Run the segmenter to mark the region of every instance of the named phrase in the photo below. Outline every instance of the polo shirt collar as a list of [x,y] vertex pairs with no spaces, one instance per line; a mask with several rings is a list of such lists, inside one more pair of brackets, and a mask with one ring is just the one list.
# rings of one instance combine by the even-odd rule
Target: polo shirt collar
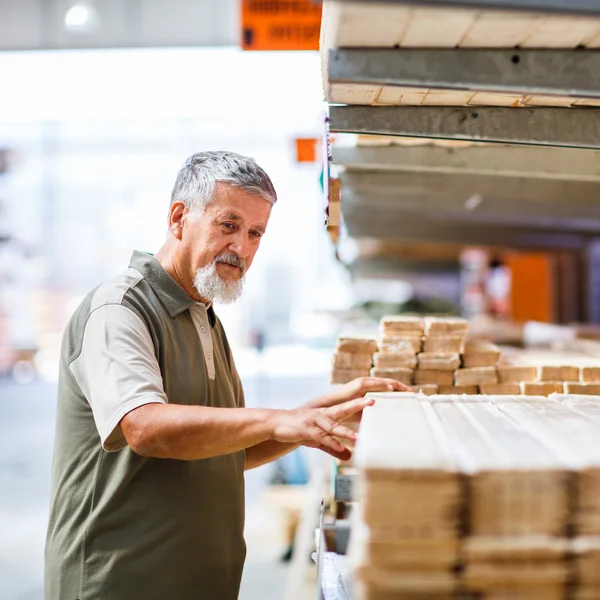
[[[185,291],[167,272],[153,255],[144,252],[134,251],[129,266],[140,272],[151,287],[172,318],[187,310],[197,302],[185,292]],[[216,316],[213,309],[212,304],[207,306],[207,312],[212,328],[216,323]]]

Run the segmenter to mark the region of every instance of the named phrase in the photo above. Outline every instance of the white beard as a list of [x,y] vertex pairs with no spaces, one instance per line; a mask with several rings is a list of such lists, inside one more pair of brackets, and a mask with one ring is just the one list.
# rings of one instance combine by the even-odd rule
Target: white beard
[[[231,281],[225,281],[219,275],[216,268],[218,262],[230,262],[226,260],[220,260],[225,257],[218,256],[212,263],[197,270],[194,280],[194,286],[201,297],[211,302],[216,302],[226,304],[235,302],[242,294],[244,282],[244,275],[237,280]],[[241,270],[245,274],[245,268]]]

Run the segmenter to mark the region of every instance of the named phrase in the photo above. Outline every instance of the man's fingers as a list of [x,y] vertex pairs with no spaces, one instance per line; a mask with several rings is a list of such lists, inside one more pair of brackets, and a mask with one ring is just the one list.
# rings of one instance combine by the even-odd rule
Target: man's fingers
[[317,432],[313,438],[317,443],[319,448],[326,449],[332,452],[342,453],[347,449],[343,444],[332,437],[332,436],[321,429],[317,428]]
[[353,442],[356,441],[356,432],[348,427],[337,423],[324,415],[317,420],[317,424],[330,435],[339,438],[345,439]]
[[326,409],[326,414],[334,421],[339,423],[352,415],[361,411],[366,407],[375,404],[374,400],[362,398],[354,400]]
[[388,391],[412,391],[410,387],[396,380],[388,378],[368,378],[363,383],[363,389],[365,393],[369,392]]
[[339,452],[334,451],[324,446],[319,446],[318,449],[329,454],[335,458],[345,461],[349,460],[352,456],[352,452],[345,447],[343,451]]

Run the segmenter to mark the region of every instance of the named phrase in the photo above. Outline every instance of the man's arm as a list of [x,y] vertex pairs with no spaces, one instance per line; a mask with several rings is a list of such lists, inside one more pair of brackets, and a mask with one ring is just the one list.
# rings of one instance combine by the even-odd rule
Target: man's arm
[[250,447],[246,449],[246,470],[252,469],[263,465],[273,461],[289,453],[302,445],[298,443],[283,443],[270,440]]
[[340,423],[374,402],[362,399],[358,399],[336,406],[325,408],[303,408],[292,410],[276,410],[239,408],[235,409],[162,404],[148,404],[134,409],[121,419],[120,426],[127,443],[136,453],[145,456],[186,460],[196,460],[227,454],[249,448],[265,442],[304,445],[320,449],[342,460],[350,458],[350,451],[334,438],[354,441],[356,433]]
[[[388,391],[410,391],[409,387],[397,381],[390,379],[365,377],[356,379],[340,387],[325,395],[307,403],[304,408],[325,408],[335,406],[345,402],[364,397],[365,393]],[[301,444],[285,444],[271,440],[246,448],[246,469],[251,469],[273,461],[296,449]],[[360,419],[360,411],[348,418],[356,421]]]

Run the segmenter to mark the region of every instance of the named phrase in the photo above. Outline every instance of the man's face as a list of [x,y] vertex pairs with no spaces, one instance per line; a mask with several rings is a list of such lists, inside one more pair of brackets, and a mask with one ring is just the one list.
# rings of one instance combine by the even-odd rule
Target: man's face
[[241,292],[243,277],[252,263],[266,229],[271,210],[271,204],[266,200],[227,184],[218,184],[213,201],[198,218],[188,214],[184,221],[182,233],[182,249],[185,253],[191,279],[200,296],[211,301],[231,302],[239,296]]

